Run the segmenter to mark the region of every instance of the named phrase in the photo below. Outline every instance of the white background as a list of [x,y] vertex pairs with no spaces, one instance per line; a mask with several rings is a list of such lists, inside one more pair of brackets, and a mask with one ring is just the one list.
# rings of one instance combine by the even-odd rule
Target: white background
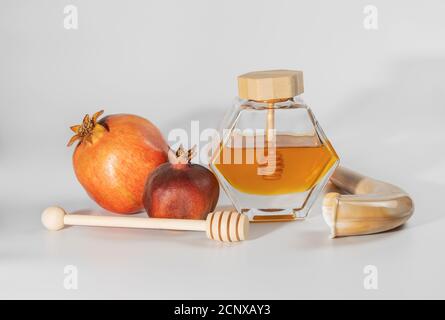
[[[445,87],[444,83],[445,67],[445,1],[313,1],[196,1],[23,1],[1,0],[0,8],[0,298],[373,298],[445,298],[444,218],[443,199],[445,192]],[[399,185],[414,197],[416,212],[405,228],[384,234],[331,240],[317,203],[306,222],[252,225],[252,241],[229,246],[206,240],[204,234],[196,233],[71,227],[56,233],[47,232],[40,224],[40,212],[49,205],[59,204],[71,211],[82,209],[100,210],[87,196],[76,180],[71,165],[72,149],[64,147],[70,136],[69,126],[78,123],[85,113],[92,113],[103,107],[107,113],[134,113],[149,118],[166,135],[173,128],[189,129],[191,120],[199,120],[201,128],[217,126],[236,94],[236,76],[245,72],[273,68],[301,69],[305,75],[305,97],[342,158],[342,164],[368,175]],[[379,290],[365,290],[363,267],[369,264],[377,266],[379,271]],[[79,30],[65,30],[63,8],[71,3],[79,9]],[[379,30],[365,30],[363,8],[369,3],[378,7]],[[77,265],[79,285],[77,290],[63,289],[65,265]],[[220,204],[228,204],[224,194]]]

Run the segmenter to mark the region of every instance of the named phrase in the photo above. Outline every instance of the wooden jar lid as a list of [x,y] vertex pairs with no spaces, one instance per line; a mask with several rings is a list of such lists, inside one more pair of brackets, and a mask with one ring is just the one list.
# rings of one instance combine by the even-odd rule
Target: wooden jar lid
[[285,70],[269,70],[267,71],[259,71],[247,73],[239,76],[238,80],[239,98],[258,101],[263,101],[285,99],[291,98],[304,92],[303,79],[303,71]]

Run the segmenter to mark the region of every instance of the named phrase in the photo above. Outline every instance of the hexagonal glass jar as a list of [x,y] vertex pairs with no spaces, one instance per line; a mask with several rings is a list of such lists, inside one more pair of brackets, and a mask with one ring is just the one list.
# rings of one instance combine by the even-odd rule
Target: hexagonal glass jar
[[250,73],[239,77],[239,95],[232,109],[223,121],[219,135],[210,159],[210,166],[227,194],[238,211],[247,215],[251,221],[288,221],[306,217],[310,208],[326,184],[339,162],[338,156],[316,120],[311,110],[299,95],[303,92],[302,73],[298,71],[279,70]]

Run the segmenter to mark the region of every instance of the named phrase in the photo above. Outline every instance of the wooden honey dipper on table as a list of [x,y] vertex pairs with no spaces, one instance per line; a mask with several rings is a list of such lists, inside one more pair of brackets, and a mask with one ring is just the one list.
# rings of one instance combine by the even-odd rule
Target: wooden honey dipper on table
[[233,211],[220,211],[209,213],[206,220],[176,219],[149,218],[118,216],[100,216],[71,214],[67,214],[65,210],[59,207],[49,207],[43,211],[41,219],[44,226],[49,230],[55,231],[60,230],[66,225],[112,227],[122,227],[127,228],[150,229],[185,230],[194,231],[205,231],[208,238],[224,242],[235,242],[247,239],[249,228],[249,221],[246,215]]

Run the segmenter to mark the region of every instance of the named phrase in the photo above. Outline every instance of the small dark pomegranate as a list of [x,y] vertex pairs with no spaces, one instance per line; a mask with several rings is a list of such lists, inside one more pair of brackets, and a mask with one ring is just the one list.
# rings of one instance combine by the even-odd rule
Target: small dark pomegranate
[[162,164],[153,171],[146,182],[143,198],[143,203],[149,217],[158,218],[199,219],[205,219],[209,213],[215,209],[219,196],[219,184],[216,178],[212,172],[206,168],[198,164],[189,163],[195,154],[194,148],[187,151],[181,146],[176,152],[170,149],[168,154],[169,162]]

